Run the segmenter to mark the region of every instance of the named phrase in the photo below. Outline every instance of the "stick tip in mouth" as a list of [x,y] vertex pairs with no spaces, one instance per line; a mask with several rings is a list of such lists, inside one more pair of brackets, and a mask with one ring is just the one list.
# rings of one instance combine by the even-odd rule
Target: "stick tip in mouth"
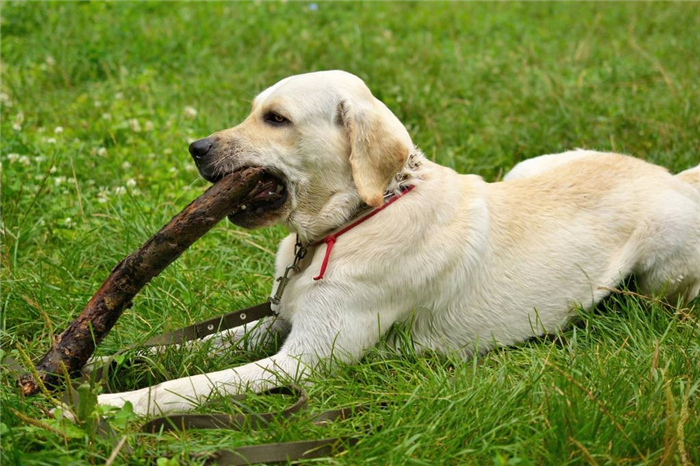
[[265,170],[262,177],[251,191],[238,203],[229,216],[229,218],[239,215],[257,215],[276,210],[286,202],[288,195],[286,186],[283,180],[276,176]]

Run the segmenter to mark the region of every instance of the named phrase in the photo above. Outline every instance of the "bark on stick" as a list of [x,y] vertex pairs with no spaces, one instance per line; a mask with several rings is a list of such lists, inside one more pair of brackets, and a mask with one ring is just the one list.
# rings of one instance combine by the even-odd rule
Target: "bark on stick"
[[[189,247],[229,213],[236,211],[263,177],[263,170],[259,168],[250,168],[225,176],[191,203],[137,250],[121,261],[90,300],[82,312],[63,333],[55,337],[51,348],[37,365],[37,369],[44,384],[51,387],[56,385],[61,372],[60,363],[64,363],[72,375],[79,372],[93,353],[96,345],[102,341],[138,292],[153,278],[175,260]],[[24,374],[19,381],[23,394],[30,395],[38,392],[38,386],[31,374]]]

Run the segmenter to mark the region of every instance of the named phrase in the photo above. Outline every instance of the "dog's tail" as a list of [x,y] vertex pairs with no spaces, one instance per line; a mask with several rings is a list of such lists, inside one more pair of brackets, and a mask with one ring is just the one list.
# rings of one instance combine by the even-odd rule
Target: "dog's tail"
[[693,186],[700,191],[700,165],[695,167],[684,171],[676,175],[679,178],[684,181]]

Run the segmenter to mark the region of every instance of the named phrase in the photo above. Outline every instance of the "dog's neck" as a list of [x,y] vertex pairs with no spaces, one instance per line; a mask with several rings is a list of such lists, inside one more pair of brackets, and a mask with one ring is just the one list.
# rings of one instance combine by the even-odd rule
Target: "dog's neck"
[[[362,201],[356,191],[347,194],[338,193],[324,208],[328,213],[318,215],[329,217],[331,210],[335,217],[333,223],[326,223],[323,227],[319,228],[317,223],[305,227],[298,224],[297,219],[290,219],[287,225],[291,231],[297,233],[301,241],[305,244],[312,244],[334,231],[351,222],[366,213],[373,209]],[[420,168],[426,156],[417,148],[413,149],[401,170],[393,176],[386,190],[384,196],[385,202],[402,191],[408,186],[413,185],[420,179]]]

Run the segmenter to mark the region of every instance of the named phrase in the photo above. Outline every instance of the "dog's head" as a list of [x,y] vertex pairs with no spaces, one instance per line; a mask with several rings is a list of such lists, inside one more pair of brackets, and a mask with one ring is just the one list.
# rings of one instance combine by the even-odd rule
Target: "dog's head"
[[250,115],[238,126],[217,132],[192,144],[190,149],[200,173],[205,179],[214,182],[225,175],[243,167],[263,167],[278,183],[271,188],[281,193],[273,202],[259,202],[228,218],[234,223],[247,228],[283,223],[307,239],[313,239],[348,220],[363,202],[371,206],[381,205],[384,193],[392,178],[404,165],[413,145],[407,130],[392,112],[374,96],[360,78],[342,71],[325,71],[294,76],[284,79],[261,93],[254,99]]

